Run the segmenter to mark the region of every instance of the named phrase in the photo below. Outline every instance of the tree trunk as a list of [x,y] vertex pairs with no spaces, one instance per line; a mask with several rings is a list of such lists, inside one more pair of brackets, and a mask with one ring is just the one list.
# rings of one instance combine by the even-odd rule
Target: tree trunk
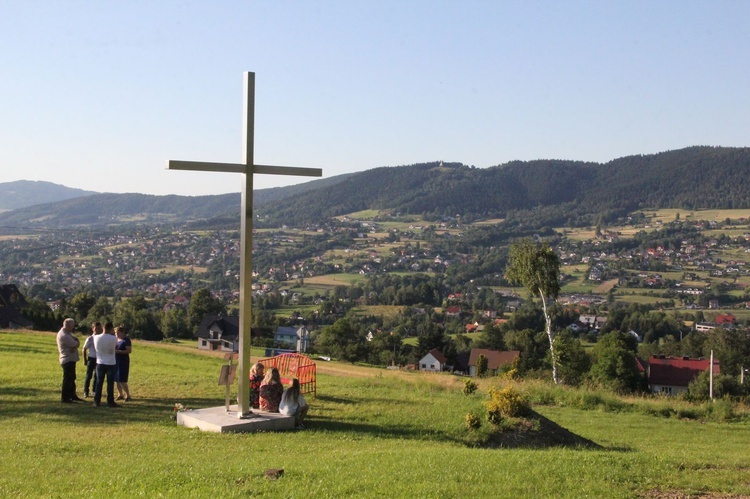
[[545,315],[546,331],[550,346],[551,359],[552,365],[552,375],[554,384],[558,384],[557,358],[554,346],[554,338],[555,336],[552,330],[552,325],[551,318],[547,310],[546,299],[541,289],[539,291],[542,302],[544,317]]

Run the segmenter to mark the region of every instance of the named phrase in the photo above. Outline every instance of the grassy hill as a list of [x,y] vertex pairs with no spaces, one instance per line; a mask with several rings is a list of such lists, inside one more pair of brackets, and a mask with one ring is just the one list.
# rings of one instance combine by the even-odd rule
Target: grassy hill
[[[121,409],[94,408],[87,404],[59,404],[60,371],[53,333],[0,332],[0,420],[4,429],[0,445],[0,493],[4,497],[162,496],[221,497],[259,496],[266,497],[585,497],[730,497],[750,494],[746,461],[750,430],[746,417],[737,422],[720,422],[729,415],[729,405],[721,403],[708,407],[661,400],[621,399],[600,393],[554,388],[530,381],[517,386],[535,402],[540,440],[509,434],[500,448],[484,445],[488,422],[474,434],[465,429],[464,418],[468,412],[482,414],[487,388],[501,380],[481,380],[480,390],[469,396],[462,395],[462,379],[448,375],[391,372],[336,363],[319,363],[318,398],[312,399],[308,430],[287,433],[213,434],[177,427],[171,418],[175,402],[195,407],[222,405],[223,389],[215,384],[222,360],[181,346],[134,342],[130,385],[134,400]],[[284,477],[275,481],[263,480],[266,468],[285,468]],[[575,441],[592,443],[588,446],[570,444]],[[79,394],[82,370],[79,365]]]

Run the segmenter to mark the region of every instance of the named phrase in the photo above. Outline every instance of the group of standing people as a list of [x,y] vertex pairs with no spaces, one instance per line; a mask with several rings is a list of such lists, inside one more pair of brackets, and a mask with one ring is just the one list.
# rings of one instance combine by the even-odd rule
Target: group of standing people
[[[99,321],[92,324],[92,333],[84,342],[82,353],[87,370],[84,385],[84,398],[89,398],[92,380],[94,391],[94,406],[100,406],[105,377],[107,382],[107,406],[112,407],[120,407],[115,400],[131,401],[128,384],[130,357],[132,343],[122,326],[115,328],[110,321],[103,326]],[[63,373],[61,403],[70,403],[83,400],[76,395],[76,364],[80,358],[79,351],[80,341],[75,335],[75,319],[68,318],[63,322],[63,326],[57,334],[57,342],[59,353],[59,359]],[[115,399],[114,393],[115,383],[118,391],[118,395]]]
[[295,427],[304,428],[303,421],[308,412],[309,407],[305,398],[301,393],[299,379],[293,378],[291,387],[284,389],[278,369],[274,367],[266,372],[262,363],[257,363],[251,367],[250,376],[250,404],[252,408],[267,412],[276,412],[286,415],[295,417]]
[[[104,323],[96,322],[92,324],[92,333],[85,341],[82,348],[82,354],[86,368],[86,374],[84,382],[84,399],[91,396],[90,389],[93,381],[93,406],[100,406],[105,378],[107,387],[106,402],[108,407],[120,407],[116,400],[132,401],[128,385],[130,358],[132,343],[122,326],[115,328],[111,322]],[[296,427],[303,428],[303,422],[310,408],[301,392],[299,380],[294,378],[290,387],[284,389],[278,369],[274,367],[265,372],[265,367],[260,363],[256,363],[250,370],[250,401],[252,408],[267,412],[275,412],[294,417]],[[76,364],[80,358],[79,351],[80,341],[75,334],[75,319],[69,318],[63,322],[63,326],[57,334],[57,342],[59,353],[59,360],[63,373],[61,396],[61,403],[71,403],[84,400],[76,395]],[[113,395],[116,385],[118,396]]]

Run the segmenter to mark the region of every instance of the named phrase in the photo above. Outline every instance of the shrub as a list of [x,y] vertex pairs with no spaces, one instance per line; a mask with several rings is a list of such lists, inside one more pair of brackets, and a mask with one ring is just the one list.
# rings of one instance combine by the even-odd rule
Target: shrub
[[481,426],[481,421],[479,417],[475,414],[470,412],[466,414],[465,421],[467,429],[471,431],[479,429]]
[[518,417],[523,416],[529,413],[530,407],[528,402],[523,395],[512,387],[499,390],[493,387],[490,391],[490,399],[486,404],[488,421],[494,425],[500,425],[505,417]]
[[736,419],[737,416],[735,412],[734,407],[731,401],[723,399],[705,403],[707,407],[707,413],[712,420],[720,422],[728,422]]
[[695,420],[699,418],[699,414],[697,409],[693,408],[678,408],[676,411],[676,416],[681,419],[686,419]]
[[478,386],[476,382],[471,379],[466,379],[464,382],[463,392],[465,395],[469,395],[473,393],[477,390]]
[[477,359],[476,364],[476,375],[479,377],[485,377],[488,372],[488,359],[482,354],[480,354]]
[[601,336],[594,349],[594,353],[597,359],[591,367],[588,377],[596,384],[619,393],[626,393],[635,391],[640,387],[641,376],[638,371],[634,353],[629,347],[629,335],[617,332],[612,332]]
[[[710,372],[704,371],[689,384],[687,398],[689,401],[697,402],[710,400]],[[742,388],[732,376],[724,375],[714,375],[714,398],[722,398],[726,396],[737,396],[742,394]]]

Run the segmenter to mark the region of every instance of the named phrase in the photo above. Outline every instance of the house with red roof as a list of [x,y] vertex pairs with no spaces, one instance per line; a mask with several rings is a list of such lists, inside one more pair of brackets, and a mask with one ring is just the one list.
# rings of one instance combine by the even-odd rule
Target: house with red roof
[[[698,377],[701,373],[709,370],[711,361],[709,359],[684,357],[678,358],[660,356],[651,356],[646,367],[649,390],[653,393],[658,393],[670,395],[677,395],[687,391],[689,384]],[[713,371],[714,375],[720,374],[720,366],[718,361],[714,360],[713,365]]]
[[461,307],[459,306],[450,306],[446,308],[445,315],[448,317],[459,317],[461,314]]
[[476,376],[476,364],[480,355],[483,355],[488,361],[488,372],[496,375],[500,368],[505,366],[512,367],[516,362],[520,356],[520,351],[498,351],[486,349],[479,349],[475,348],[471,350],[468,364],[470,376]]
[[445,367],[447,360],[445,356],[437,349],[432,349],[421,359],[419,361],[418,365],[420,371],[442,372]]
[[725,325],[723,324],[733,325],[736,321],[736,317],[730,313],[725,314],[719,314],[715,316],[714,322],[719,325]]

